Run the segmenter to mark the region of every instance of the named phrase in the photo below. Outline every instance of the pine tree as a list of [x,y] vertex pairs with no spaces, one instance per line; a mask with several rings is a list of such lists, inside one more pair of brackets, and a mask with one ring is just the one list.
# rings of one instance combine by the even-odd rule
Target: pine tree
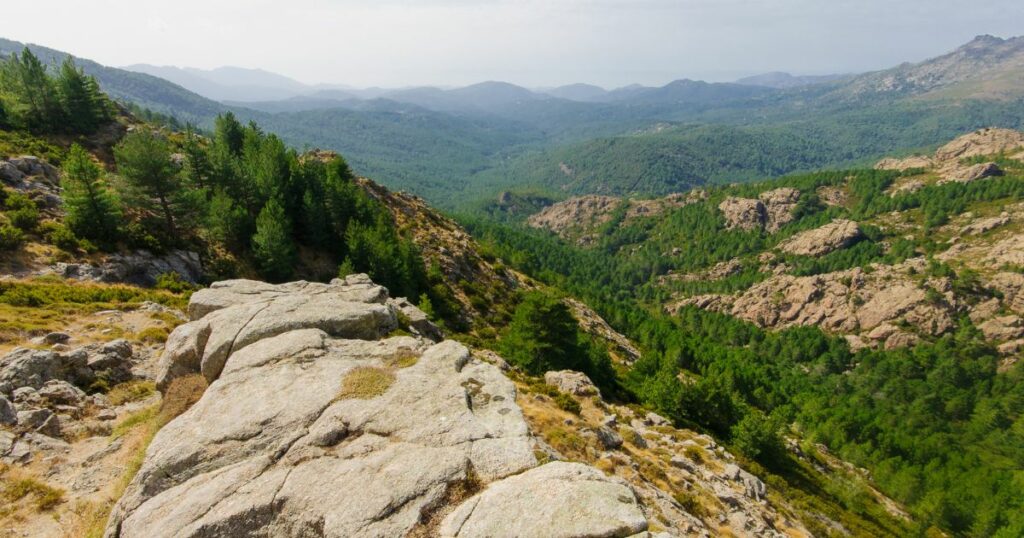
[[103,171],[78,144],[73,144],[64,163],[65,181],[65,205],[67,213],[66,224],[77,236],[103,243],[108,243],[117,240],[122,215],[119,202],[102,179]]
[[195,134],[193,126],[190,124],[186,126],[185,140],[182,146],[182,152],[186,158],[184,166],[184,172],[187,179],[195,188],[204,190],[210,187],[210,178],[213,172],[213,168],[209,156],[200,143],[198,135]]
[[77,68],[71,58],[67,57],[61,66],[60,73],[56,81],[61,103],[71,132],[86,134],[94,132],[103,122],[109,118],[108,106],[105,98],[99,91],[98,86],[93,78],[85,75],[81,69]]
[[182,217],[188,218],[190,211],[194,209],[177,176],[177,170],[171,159],[171,150],[168,142],[163,136],[148,130],[139,130],[126,136],[114,151],[119,173],[127,182],[133,195],[134,201],[144,209],[159,215],[163,221],[165,236],[171,240],[178,238],[177,220]]
[[243,148],[244,136],[243,128],[232,112],[227,112],[226,114],[218,116],[215,121],[214,133],[214,143],[221,146],[225,149],[232,155],[236,156],[240,154]]
[[26,47],[21,54],[12,54],[9,59],[0,63],[0,94],[4,97],[7,114],[13,124],[34,132],[55,132],[63,125],[64,115],[54,80],[47,74],[45,65]]
[[507,332],[501,340],[502,349],[506,357],[511,361],[533,375],[539,375],[549,370],[568,369],[587,371],[586,352],[580,345],[577,324],[567,306],[557,298],[541,292],[530,292],[525,295],[515,311]]
[[291,234],[291,225],[282,205],[275,197],[265,205],[256,220],[256,232],[252,238],[252,244],[253,254],[262,273],[267,278],[273,280],[284,280],[290,277],[294,271],[296,251]]

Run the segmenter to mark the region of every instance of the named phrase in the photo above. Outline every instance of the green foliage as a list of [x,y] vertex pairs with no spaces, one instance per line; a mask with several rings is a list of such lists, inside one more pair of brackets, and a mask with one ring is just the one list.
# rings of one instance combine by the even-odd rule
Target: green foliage
[[187,193],[178,177],[178,172],[171,158],[171,146],[165,136],[148,129],[139,129],[127,135],[114,150],[119,175],[125,180],[125,198],[131,205],[145,212],[143,219],[152,216],[161,222],[160,236],[164,244],[172,244],[179,240],[179,224],[190,217],[194,208]]
[[186,281],[177,272],[173,272],[163,273],[159,275],[154,285],[154,289],[165,290],[177,294],[182,294],[196,290],[196,286]]
[[21,53],[15,53],[4,59],[0,59],[0,101],[3,111],[3,123],[37,133],[60,133],[89,134],[111,118],[109,102],[101,92],[95,79],[87,76],[67,58],[56,74],[51,75],[42,61],[26,47]]
[[502,351],[508,360],[531,375],[542,375],[545,371],[568,369],[582,371],[585,365],[585,354],[579,345],[576,322],[567,306],[558,298],[544,292],[530,292],[525,294],[515,310],[511,323],[501,340]]
[[18,249],[24,241],[24,233],[18,228],[4,222],[0,222],[0,251],[12,251]]
[[157,291],[129,286],[115,285],[72,285],[63,283],[33,282],[0,282],[0,303],[18,307],[37,307],[68,304],[85,305],[116,305],[123,306],[150,301],[178,308],[187,307],[187,299],[164,291]]
[[606,351],[591,342],[579,332],[578,325],[570,310],[560,298],[542,291],[532,291],[524,294],[514,312],[510,323],[499,343],[499,348],[508,360],[531,375],[542,375],[545,371],[569,369],[584,372],[598,385],[610,393],[616,392],[615,377]]
[[64,165],[64,202],[66,213],[65,224],[75,235],[105,244],[116,241],[120,235],[120,226],[123,217],[119,200],[103,179],[103,170],[79,145],[73,144]]
[[735,447],[747,457],[758,460],[766,464],[779,463],[785,456],[785,450],[778,432],[779,426],[759,411],[754,411],[748,413],[731,428],[731,440]]
[[554,398],[554,402],[559,409],[575,414],[580,414],[582,409],[580,403],[572,396],[563,392],[558,392]]
[[271,199],[260,213],[256,221],[256,232],[252,238],[252,250],[263,275],[272,280],[281,281],[288,279],[293,274],[296,251],[291,236],[290,223],[281,204],[275,199]]
[[52,227],[47,236],[48,241],[62,250],[73,253],[77,251],[80,247],[80,240],[69,228],[63,225],[57,225]]

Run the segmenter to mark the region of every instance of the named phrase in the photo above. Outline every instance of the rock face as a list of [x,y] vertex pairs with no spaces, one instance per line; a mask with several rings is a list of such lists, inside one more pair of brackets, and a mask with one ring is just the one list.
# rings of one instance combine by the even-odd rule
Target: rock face
[[734,296],[720,295],[703,295],[688,298],[669,306],[670,310],[686,305],[725,312],[768,328],[778,329],[792,326],[813,325],[830,332],[845,334],[863,334],[871,341],[883,343],[889,347],[897,347],[913,343],[898,326],[907,324],[922,334],[939,335],[954,328],[958,302],[950,291],[949,279],[937,279],[929,284],[942,293],[943,301],[938,302],[931,299],[926,291],[914,281],[912,275],[922,273],[927,268],[924,258],[916,258],[897,265],[876,265],[871,273],[859,268],[812,276],[800,277],[784,274],[771,277]]
[[[473,358],[463,345],[404,336],[381,338],[397,325],[397,308],[384,291],[361,274],[327,284],[295,283],[274,286],[246,281],[228,281],[192,296],[191,321],[172,333],[163,363],[162,387],[178,376],[201,371],[211,383],[199,402],[156,434],[141,469],[110,516],[106,537],[293,536],[375,536],[434,535],[471,536],[489,536],[516,523],[526,536],[629,536],[648,527],[631,489],[589,467],[576,464],[548,464],[537,469],[527,425],[515,400],[515,387],[496,367]],[[547,520],[526,517],[526,507],[549,510]],[[540,492],[551,497],[538,508],[530,497]],[[453,492],[480,491],[468,499]]]
[[198,253],[181,250],[173,250],[163,255],[157,256],[143,249],[129,254],[114,254],[98,265],[83,263],[56,263],[46,271],[66,278],[111,283],[128,283],[143,286],[153,286],[162,274],[175,272],[184,280],[191,283],[201,282],[203,275],[203,269]]
[[527,537],[629,536],[646,530],[647,522],[633,492],[622,479],[607,477],[595,468],[577,463],[554,462],[497,483],[482,493],[468,500],[446,518],[440,526],[440,535],[448,537],[522,536]]
[[1024,147],[1024,133],[1012,129],[994,128],[984,128],[957,138],[938,149],[935,154],[935,160],[939,162],[947,162],[972,157],[1002,153],[1012,153]]
[[656,216],[670,209],[682,207],[707,198],[707,192],[703,190],[695,190],[687,193],[674,193],[661,198],[651,199],[627,199],[609,196],[591,195],[570,198],[547,207],[528,218],[528,224],[534,227],[550,230],[566,240],[577,236],[577,243],[585,244],[592,240],[590,234],[601,225],[610,221],[617,209],[625,208],[624,222],[639,218]]
[[793,220],[792,212],[799,200],[800,192],[796,189],[784,187],[764,192],[760,194],[758,199],[752,199],[732,197],[726,199],[719,206],[726,220],[727,228],[732,229],[738,228],[744,230],[764,229],[769,232],[774,232]]
[[945,178],[940,179],[937,184],[954,183],[967,183],[986,178],[1003,175],[1003,171],[993,162],[974,164],[967,167],[954,167]]
[[856,222],[844,219],[838,219],[819,228],[799,233],[781,244],[779,248],[785,252],[792,254],[810,256],[820,256],[849,246],[862,236],[862,232]]
[[[932,157],[915,156],[902,159],[886,158],[876,163],[875,168],[883,170],[936,169],[942,177],[937,183],[959,182],[963,183],[1000,175],[1004,172],[993,162],[989,162],[970,165],[961,164],[961,160],[984,156],[1000,154],[1009,154],[1016,158],[1015,154],[1024,148],[1024,133],[1010,129],[994,128],[986,128],[969,133],[959,137],[939,148]],[[902,189],[910,191],[917,189]]]
[[890,158],[883,159],[875,164],[875,169],[882,170],[895,170],[902,171],[912,169],[926,169],[931,167],[934,163],[930,157],[920,156],[913,156],[902,159]]
[[596,195],[589,195],[569,199],[552,205],[529,217],[528,222],[531,226],[550,230],[561,236],[574,229],[584,228],[588,229],[596,227],[610,219],[614,210],[624,201],[620,198]]

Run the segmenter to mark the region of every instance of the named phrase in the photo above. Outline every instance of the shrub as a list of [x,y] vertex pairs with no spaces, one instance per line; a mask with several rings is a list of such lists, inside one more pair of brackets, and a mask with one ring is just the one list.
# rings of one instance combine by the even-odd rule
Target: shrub
[[135,335],[135,339],[144,343],[165,343],[169,335],[169,330],[165,327],[152,326],[142,330]]
[[24,240],[24,234],[20,229],[5,223],[0,223],[0,251],[13,251],[20,247]]
[[581,406],[579,402],[569,394],[559,392],[554,398],[555,404],[561,409],[568,412],[579,415],[581,411]]
[[177,272],[172,271],[167,273],[163,273],[158,276],[154,288],[169,291],[173,293],[183,293],[196,290],[196,286],[182,278]]
[[395,380],[394,374],[384,368],[364,366],[355,368],[347,373],[342,382],[342,388],[334,400],[353,399],[370,399],[382,395],[392,385]]
[[65,226],[61,225],[56,225],[51,228],[47,235],[48,241],[59,249],[69,252],[76,252],[79,248],[79,240],[71,230]]

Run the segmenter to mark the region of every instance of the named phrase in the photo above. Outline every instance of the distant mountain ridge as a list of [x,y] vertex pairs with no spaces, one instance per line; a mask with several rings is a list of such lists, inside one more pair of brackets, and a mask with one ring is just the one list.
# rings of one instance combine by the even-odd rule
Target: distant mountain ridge
[[778,89],[788,89],[834,81],[845,77],[846,75],[833,74],[823,75],[794,75],[784,72],[771,72],[747,77],[736,80],[734,84],[768,87]]
[[835,95],[854,98],[875,95],[918,96],[928,94],[938,97],[1003,99],[1024,96],[1024,36],[1003,39],[989,35],[982,35],[949,53],[917,63],[906,63],[890,69],[861,75],[842,85],[835,91]]
[[143,73],[162,78],[208,98],[219,101],[266,101],[287,99],[316,91],[315,88],[281,75],[260,69],[251,69],[229,66],[208,70],[187,67],[157,66],[146,64],[135,64],[122,68],[129,71]]

